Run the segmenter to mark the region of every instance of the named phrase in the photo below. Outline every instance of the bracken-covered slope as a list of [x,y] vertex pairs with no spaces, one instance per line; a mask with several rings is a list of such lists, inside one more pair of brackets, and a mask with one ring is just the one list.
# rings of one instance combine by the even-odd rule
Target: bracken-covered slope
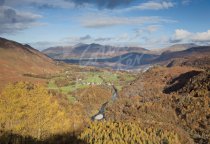
[[53,73],[57,71],[59,69],[55,62],[50,58],[33,48],[28,45],[25,45],[12,41],[2,38],[0,38],[0,82],[1,80],[0,87],[4,85],[9,82],[13,82],[19,80],[24,80],[23,74],[36,74]]
[[208,126],[209,118],[209,106],[210,100],[209,95],[210,87],[209,78],[210,78],[208,70],[195,67],[183,66],[174,66],[169,68],[160,66],[157,66],[144,73],[140,73],[137,79],[130,83],[120,91],[119,95],[119,99],[113,104],[108,106],[106,113],[106,119],[110,120],[121,121],[136,121],[141,122],[143,126],[147,127],[151,127],[152,125],[159,126],[164,129],[173,130],[178,133],[183,136],[178,137],[184,141],[181,143],[193,143],[187,138],[193,139],[195,143],[204,144],[209,143],[209,124]]
[[207,71],[191,71],[186,73],[185,73],[171,80],[169,84],[164,90],[164,92],[174,96],[172,102],[172,107],[174,108],[179,119],[179,122],[185,130],[189,133],[196,143],[209,143],[210,134],[209,133],[210,131],[209,126],[210,114],[209,110],[210,98],[210,73]]

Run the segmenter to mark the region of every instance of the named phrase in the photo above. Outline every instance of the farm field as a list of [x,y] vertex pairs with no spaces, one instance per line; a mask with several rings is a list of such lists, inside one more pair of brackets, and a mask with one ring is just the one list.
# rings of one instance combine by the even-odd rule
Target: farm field
[[90,88],[88,87],[99,86],[103,86],[107,87],[111,89],[113,84],[119,91],[125,86],[125,85],[135,79],[136,74],[132,74],[125,72],[117,72],[105,70],[106,71],[100,71],[96,70],[96,72],[92,71],[85,71],[85,70],[81,72],[79,71],[74,71],[67,69],[64,70],[64,71],[49,79],[47,83],[48,83],[47,86],[49,90],[57,91],[58,92],[65,95],[71,101],[69,102],[74,102],[78,99],[72,95],[75,91]]

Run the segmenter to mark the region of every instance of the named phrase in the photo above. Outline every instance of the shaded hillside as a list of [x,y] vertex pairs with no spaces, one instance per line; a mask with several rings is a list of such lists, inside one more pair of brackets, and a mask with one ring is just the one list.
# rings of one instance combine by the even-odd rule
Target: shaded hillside
[[128,53],[118,56],[110,58],[106,58],[86,59],[68,59],[62,60],[68,63],[71,63],[83,65],[89,65],[103,67],[111,67],[116,69],[119,68],[127,68],[125,69],[131,68],[142,65],[148,64],[158,56],[153,54],[148,54],[132,52],[133,53]]
[[181,65],[189,66],[196,67],[208,70],[210,70],[210,57],[206,56],[207,57],[196,58],[192,59],[188,59],[188,60],[181,63]]
[[91,44],[78,44],[74,46],[69,46],[63,47],[61,46],[57,47],[53,47],[43,50],[42,52],[46,54],[52,58],[57,59],[61,59],[84,58],[82,59],[89,58],[102,58],[113,57],[127,53],[132,52],[148,53],[149,51],[149,50],[139,47],[117,47],[106,45],[102,45],[93,43]]
[[[210,73],[205,71],[201,72],[192,71],[190,77],[189,73],[182,74],[182,75],[171,80],[169,85],[163,91],[174,95],[172,102],[172,107],[176,110],[176,114],[179,118],[179,120],[183,127],[191,136],[195,141],[196,143],[200,143],[204,144],[209,143],[210,136],[209,132],[209,127],[208,123],[210,119],[209,115],[210,115],[209,111],[210,97],[209,99],[210,91]],[[179,83],[175,81],[179,80]],[[181,81],[182,83],[183,84],[179,84]],[[184,84],[183,82],[185,79]]]
[[37,74],[50,73],[54,73],[58,71],[59,69],[55,62],[50,58],[46,56],[37,50],[34,49],[28,45],[23,45],[19,43],[1,38],[0,39],[0,70],[1,68],[0,74],[0,78],[1,84],[0,82],[0,87],[5,84],[12,81],[16,81],[23,78],[24,79],[22,75],[25,74]]
[[200,57],[209,56],[210,54],[210,46],[198,46],[200,47],[196,47],[190,48],[186,50],[175,52],[165,52],[161,54],[158,58],[153,61],[154,63],[161,62],[169,60],[176,58],[183,58],[198,57],[196,58]]
[[190,79],[196,76],[202,72],[200,71],[192,71],[182,74],[179,76],[175,78],[168,83],[168,85],[170,85],[169,87],[165,88],[163,92],[169,94],[173,92],[175,92],[181,89],[187,84]]
[[137,53],[129,53],[119,56],[111,58],[106,61],[111,62],[118,62],[125,65],[130,65],[135,66],[139,65],[148,64],[152,59],[156,58],[156,55],[151,54]]
[[171,61],[166,64],[167,67],[182,66],[186,66],[195,67],[208,70],[210,69],[210,57],[204,56],[205,57],[201,57],[195,58],[197,57],[183,58],[177,58],[170,60]]

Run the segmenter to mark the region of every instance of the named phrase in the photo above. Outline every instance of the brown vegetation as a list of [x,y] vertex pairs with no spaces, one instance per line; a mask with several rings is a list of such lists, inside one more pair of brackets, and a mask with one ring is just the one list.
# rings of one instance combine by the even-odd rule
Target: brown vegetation
[[27,81],[38,82],[36,81],[43,82],[46,80],[42,79],[35,79],[30,77],[26,77],[22,75],[25,74],[46,74],[59,72],[60,68],[52,59],[46,56],[40,52],[27,45],[23,45],[15,42],[0,38],[0,70],[1,68],[0,75],[0,89],[10,82],[14,82],[22,80]]
[[176,67],[167,68],[163,67],[156,67],[141,75],[136,80],[126,87],[120,92],[120,98],[113,104],[108,107],[106,113],[106,118],[109,120],[132,121],[137,121],[144,124],[149,123],[156,123],[156,125],[161,125],[162,128],[166,127],[171,130],[173,129],[177,132],[182,133],[183,139],[189,139],[189,134],[193,138],[196,143],[209,143],[209,129],[207,124],[209,120],[209,85],[210,87],[209,78],[209,73],[197,68],[176,66]]
[[209,109],[210,99],[210,73],[208,72],[203,72],[198,74],[198,75],[191,78],[184,84],[182,88],[178,89],[175,90],[177,91],[172,91],[174,96],[172,102],[172,107],[174,108],[179,119],[179,123],[181,123],[184,128],[193,138],[197,143],[208,143],[210,139],[210,129],[208,123],[210,119],[209,115],[210,115]]

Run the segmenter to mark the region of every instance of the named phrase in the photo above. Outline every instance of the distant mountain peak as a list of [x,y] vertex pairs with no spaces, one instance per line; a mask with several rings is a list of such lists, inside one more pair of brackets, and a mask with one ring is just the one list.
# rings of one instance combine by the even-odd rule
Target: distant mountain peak
[[89,45],[94,46],[103,46],[101,45],[96,43],[92,43]]
[[83,43],[80,43],[76,44],[73,46],[74,48],[82,46],[87,46],[88,44]]
[[151,51],[141,47],[120,47],[107,45],[103,45],[96,43],[87,44],[81,43],[79,43],[71,47],[63,49],[55,48],[49,48],[42,51],[43,52],[49,56],[55,59],[65,59],[80,58],[82,53],[85,58],[90,58],[93,56],[98,56],[102,58],[112,57],[120,55],[127,53],[134,52],[143,53],[147,53]]

